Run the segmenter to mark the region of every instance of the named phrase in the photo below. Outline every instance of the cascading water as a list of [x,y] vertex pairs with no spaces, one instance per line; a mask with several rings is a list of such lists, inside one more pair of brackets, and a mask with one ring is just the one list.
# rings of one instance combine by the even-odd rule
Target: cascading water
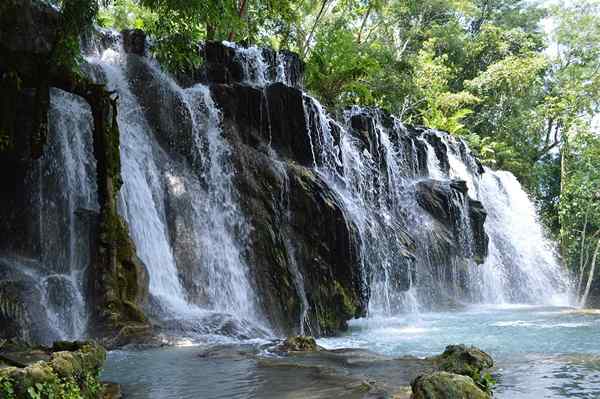
[[[238,204],[233,183],[233,171],[230,159],[230,148],[221,136],[221,116],[211,97],[208,87],[200,85],[182,91],[192,115],[195,150],[200,157],[208,156],[202,168],[202,177],[207,185],[206,197],[195,203],[198,219],[198,224],[202,227],[197,236],[203,258],[201,267],[209,271],[209,296],[215,308],[256,320],[258,317],[253,292],[248,275],[248,267],[244,262],[241,245],[247,241],[248,226]],[[203,153],[203,139],[207,145],[207,154]]]
[[[84,338],[87,326],[88,312],[85,294],[86,273],[90,262],[90,226],[87,222],[86,212],[96,212],[98,208],[96,192],[95,171],[95,162],[92,154],[91,129],[91,113],[88,106],[83,100],[59,90],[53,90],[51,96],[51,106],[49,116],[54,142],[50,144],[50,154],[58,154],[63,158],[51,157],[43,168],[56,175],[57,183],[64,187],[63,199],[68,205],[63,211],[63,219],[41,222],[42,229],[51,228],[53,223],[64,223],[67,227],[64,252],[62,252],[63,259],[56,259],[56,249],[46,245],[42,258],[55,263],[54,272],[44,278],[42,284],[44,288],[44,301],[47,307],[50,325],[60,332],[62,338]],[[50,232],[43,232],[41,237],[51,237]],[[87,232],[87,239],[82,237]],[[51,207],[56,204],[46,204]]]
[[[17,226],[25,229],[26,233],[15,247],[2,248],[0,259],[0,302],[4,299],[16,304],[10,313],[18,325],[14,334],[24,339],[45,343],[58,339],[80,339],[86,336],[88,318],[87,271],[90,266],[94,217],[98,210],[95,176],[95,162],[92,153],[90,107],[81,99],[62,91],[53,89],[50,93],[50,103],[48,119],[49,141],[42,159],[34,161],[26,179],[26,191],[10,211],[20,215]],[[12,330],[10,319],[1,323],[3,328]]]
[[121,135],[121,160],[124,185],[121,191],[119,210],[127,222],[139,256],[148,270],[153,308],[156,317],[167,321],[167,328],[181,329],[185,333],[213,333],[255,335],[265,334],[266,330],[256,307],[255,298],[242,251],[249,229],[239,208],[233,183],[233,171],[229,156],[229,147],[221,136],[220,115],[207,87],[200,84],[183,90],[151,60],[138,60],[162,88],[171,92],[181,101],[183,112],[191,118],[188,133],[191,140],[191,165],[179,161],[162,148],[136,94],[131,90],[127,56],[120,50],[106,49],[99,58],[90,58],[92,62],[100,65],[111,89],[119,93],[119,110],[118,119]]
[[510,172],[486,170],[479,182],[482,202],[488,211],[488,218],[485,229],[490,237],[490,253],[482,269],[489,269],[488,273],[498,273],[497,277],[484,279],[481,287],[488,296],[484,295],[483,300],[487,302],[542,303],[550,305],[568,305],[569,282],[563,272],[555,254],[555,249],[545,236],[538,219],[535,207],[514,176]]
[[[362,243],[362,263],[367,277],[366,288],[370,292],[369,315],[391,315],[403,312],[430,309],[455,303],[482,302],[490,303],[519,302],[535,303],[566,295],[565,277],[536,217],[534,206],[513,176],[507,172],[481,171],[464,143],[444,134],[426,130],[413,137],[395,120],[386,127],[378,114],[355,108],[346,113],[346,126],[342,126],[338,145],[330,127],[334,122],[314,99],[305,100],[312,151],[316,168],[343,200],[347,213],[358,227]],[[437,222],[420,206],[418,195],[422,187],[449,187],[449,216],[455,221],[452,227],[454,239],[449,248],[444,247]],[[482,266],[475,265],[475,239],[470,218],[480,199],[488,213],[484,231],[489,235],[489,256]],[[442,169],[440,160],[429,140],[437,141],[445,147],[447,170]],[[361,115],[368,115],[373,126],[361,125]],[[461,183],[452,179],[464,180],[465,187],[461,189]]]

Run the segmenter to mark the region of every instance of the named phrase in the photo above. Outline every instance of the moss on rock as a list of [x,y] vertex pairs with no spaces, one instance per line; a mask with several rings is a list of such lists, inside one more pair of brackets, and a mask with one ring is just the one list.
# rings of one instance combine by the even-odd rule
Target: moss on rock
[[463,375],[471,377],[477,382],[480,378],[480,374],[484,369],[488,369],[494,366],[494,362],[491,356],[485,352],[473,346],[468,346],[462,345],[449,345],[442,354],[433,358],[434,363],[439,370]]
[[314,337],[310,336],[303,336],[299,335],[289,337],[281,343],[278,347],[278,349],[284,352],[315,352],[319,350],[319,348]]
[[411,385],[413,392],[413,399],[489,399],[492,397],[480,389],[470,377],[442,371],[420,376],[415,379]]
[[[93,342],[76,342],[74,343],[59,343],[51,348],[43,348],[49,357],[48,361],[42,360],[20,367],[10,367],[0,368],[0,398],[5,399],[36,398],[45,398],[95,399],[100,395],[102,388],[99,378],[100,371],[106,359],[105,349]],[[70,351],[60,350],[68,348]],[[27,357],[25,352],[23,356]]]

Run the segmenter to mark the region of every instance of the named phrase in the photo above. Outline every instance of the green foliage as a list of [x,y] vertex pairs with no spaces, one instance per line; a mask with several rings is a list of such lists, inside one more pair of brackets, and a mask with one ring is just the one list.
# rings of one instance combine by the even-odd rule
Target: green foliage
[[327,105],[331,107],[353,104],[373,105],[374,99],[367,79],[378,71],[379,65],[365,50],[354,45],[353,33],[347,28],[334,25],[319,33],[316,38],[317,44],[312,50],[306,73],[306,83],[309,88],[316,92],[321,100]]
[[100,9],[97,18],[98,25],[105,27],[113,28],[120,30],[132,28],[145,29],[150,22],[157,18],[156,14],[140,5],[135,0],[113,0],[113,2],[106,7]]
[[14,382],[8,377],[4,376],[0,376],[0,396],[4,399],[16,399],[14,388]]
[[492,376],[490,373],[485,373],[482,375],[478,374],[474,380],[477,386],[485,392],[491,396],[493,394],[493,390],[497,382]]
[[[570,138],[568,145],[569,149],[562,181],[562,189],[558,208],[561,228],[560,232],[565,254],[572,263],[573,268],[577,270],[577,264],[586,248],[592,246],[600,233],[600,172],[598,168],[600,157],[600,136],[584,131],[579,131]],[[587,239],[583,240],[583,232],[585,228]]]
[[86,398],[82,394],[80,389],[76,382],[72,380],[63,380],[53,375],[51,379],[42,383],[37,383],[27,389],[28,399],[82,399]]
[[62,0],[61,4],[60,27],[58,34],[57,41],[53,49],[52,58],[52,64],[72,70],[77,70],[77,67],[81,61],[80,40],[80,34],[84,31],[92,26],[98,12],[98,4],[96,0]]

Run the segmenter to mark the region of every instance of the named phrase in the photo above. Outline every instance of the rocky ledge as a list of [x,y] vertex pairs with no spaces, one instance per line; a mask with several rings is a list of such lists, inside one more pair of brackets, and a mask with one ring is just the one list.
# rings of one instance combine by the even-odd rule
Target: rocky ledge
[[104,348],[93,342],[68,342],[58,341],[54,343],[52,347],[31,347],[21,343],[15,342],[0,341],[0,398],[5,399],[34,398],[50,398],[115,399],[120,398],[118,386],[111,384],[104,384],[100,382],[99,375],[106,358],[106,353]]

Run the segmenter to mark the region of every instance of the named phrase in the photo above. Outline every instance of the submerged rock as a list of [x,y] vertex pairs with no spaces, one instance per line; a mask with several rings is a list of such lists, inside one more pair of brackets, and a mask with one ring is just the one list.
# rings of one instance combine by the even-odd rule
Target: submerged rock
[[320,349],[315,341],[314,337],[308,336],[292,336],[283,341],[278,347],[279,350],[286,352],[315,352]]
[[492,397],[480,389],[470,377],[452,373],[441,371],[425,375],[420,376],[415,379],[411,385],[413,392],[412,399],[489,399]]

